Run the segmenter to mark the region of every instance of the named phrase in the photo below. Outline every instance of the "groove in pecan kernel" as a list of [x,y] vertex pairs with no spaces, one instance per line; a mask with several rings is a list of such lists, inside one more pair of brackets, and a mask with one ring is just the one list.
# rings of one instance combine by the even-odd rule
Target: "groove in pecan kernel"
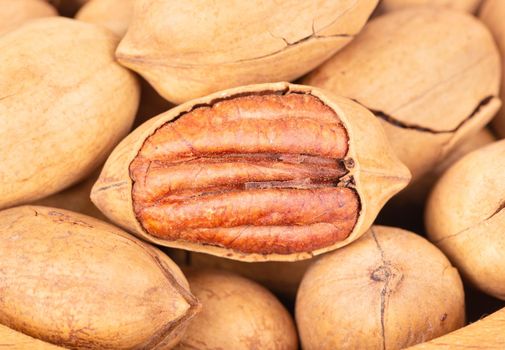
[[358,194],[346,185],[353,182],[341,180],[348,172],[345,165],[353,162],[347,157],[349,136],[335,112],[315,97],[307,94],[289,93],[282,95],[272,93],[234,97],[206,106],[198,107],[165,124],[146,140],[139,153],[129,167],[133,182],[133,203],[136,216],[146,231],[156,237],[219,246],[245,253],[282,254],[310,251],[328,246],[346,238],[352,231],[357,220],[360,208]]

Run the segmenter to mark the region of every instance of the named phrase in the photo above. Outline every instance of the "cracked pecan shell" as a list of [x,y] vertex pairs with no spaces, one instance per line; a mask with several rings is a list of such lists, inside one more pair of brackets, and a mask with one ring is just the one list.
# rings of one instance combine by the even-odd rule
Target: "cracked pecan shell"
[[505,172],[505,139],[481,148],[465,156],[448,169],[434,187],[427,203],[425,220],[428,236],[449,258],[459,270],[464,278],[476,287],[493,296],[505,300],[505,238],[503,232],[505,225],[505,184],[502,177]]
[[463,285],[458,272],[440,250],[418,235],[401,229],[384,226],[373,226],[365,235],[351,245],[323,256],[310,266],[303,278],[298,291],[295,307],[296,320],[303,349],[400,349],[435,338],[460,328],[465,325],[465,303]]
[[[133,16],[127,33],[118,48],[116,55],[120,63],[138,72],[165,98],[177,104],[221,90],[244,85],[277,81],[291,81],[312,70],[352,40],[361,29],[377,4],[378,0],[322,0],[315,3],[296,0],[272,1],[236,1],[220,0],[209,2],[194,1],[138,0],[135,4]],[[244,13],[247,18],[244,22]]]
[[367,229],[384,203],[407,184],[411,175],[394,154],[379,124],[367,110],[347,99],[329,95],[317,89],[285,83],[273,83],[231,89],[183,104],[145,123],[126,138],[112,153],[92,190],[91,199],[105,215],[118,224],[156,243],[243,260],[298,260],[333,249],[353,241]]
[[461,140],[483,128],[491,119],[500,107],[498,95],[500,79],[500,57],[492,37],[484,25],[471,16],[463,13],[437,8],[421,7],[393,12],[372,20],[355,40],[303,80],[304,84],[320,87],[354,100],[371,110],[380,120],[398,156],[410,168],[414,181],[435,167]]
[[83,215],[60,209],[37,206],[24,206],[0,211],[0,312],[0,324],[31,337],[53,344],[72,349],[154,349],[169,348],[179,340],[189,321],[199,310],[200,304],[190,292],[187,281],[177,266],[162,252],[113,226]]

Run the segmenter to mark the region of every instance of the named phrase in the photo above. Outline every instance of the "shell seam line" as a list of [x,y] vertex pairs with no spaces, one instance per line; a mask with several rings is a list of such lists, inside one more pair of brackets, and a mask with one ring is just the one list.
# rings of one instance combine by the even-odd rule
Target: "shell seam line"
[[492,101],[496,97],[493,95],[489,95],[480,100],[480,101],[471,113],[459,123],[456,127],[452,129],[442,130],[438,130],[422,126],[401,121],[393,116],[390,115],[383,111],[376,109],[371,108],[362,103],[356,99],[351,99],[355,102],[368,109],[377,117],[394,126],[405,129],[409,129],[434,134],[448,134],[456,132],[460,128],[468,121],[478,113],[481,109]]
[[462,230],[458,232],[444,237],[438,240],[434,241],[433,242],[433,243],[438,244],[445,241],[446,240],[450,239],[465,233],[474,228],[480,225],[481,225],[491,219],[496,215],[500,213],[501,211],[505,209],[505,199],[498,207],[495,211],[495,212],[490,215],[486,218]]
[[[383,287],[381,291],[381,301],[380,316],[381,326],[382,346],[382,350],[386,350],[385,322],[385,308],[388,286],[389,282],[389,278],[387,278]],[[373,228],[371,228],[371,233],[373,238],[380,253],[383,267],[389,265],[385,258],[384,252],[377,239],[375,232]]]

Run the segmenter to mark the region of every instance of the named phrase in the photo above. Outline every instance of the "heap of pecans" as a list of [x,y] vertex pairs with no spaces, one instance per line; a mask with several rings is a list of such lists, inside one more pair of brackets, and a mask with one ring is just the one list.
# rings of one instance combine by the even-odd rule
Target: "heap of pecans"
[[505,340],[505,139],[505,112],[500,111],[505,75],[505,0],[367,0],[203,1],[137,0],[0,0],[0,348],[12,349],[373,349],[504,348]]

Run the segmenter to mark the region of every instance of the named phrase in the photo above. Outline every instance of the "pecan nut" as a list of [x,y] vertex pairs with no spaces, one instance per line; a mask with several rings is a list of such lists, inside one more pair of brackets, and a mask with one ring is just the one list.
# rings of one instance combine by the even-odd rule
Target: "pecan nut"
[[[177,104],[221,90],[244,85],[277,81],[291,81],[309,72],[350,42],[363,27],[379,0],[320,0],[316,3],[307,3],[296,0],[270,1],[241,1],[215,0],[211,2],[158,0],[136,0],[128,30],[116,52],[117,61],[142,75],[165,99]],[[236,21],[247,13],[247,21],[243,23]]]
[[367,110],[346,99],[328,96],[319,90],[283,83],[252,86],[226,91],[179,106],[143,125],[128,137],[112,154],[92,191],[92,200],[111,220],[159,243],[246,260],[290,260],[308,257],[344,244],[356,238],[371,222],[384,202],[408,183],[409,173],[393,154],[378,123]]
[[[71,349],[152,349],[169,348],[179,341],[189,322],[200,311],[200,302],[190,293],[187,280],[174,262],[160,251],[113,226],[87,216],[60,209],[37,206],[24,206],[0,211],[0,328],[0,337],[4,332],[3,325],[21,334],[11,333],[6,336],[22,339],[22,334],[49,343]],[[33,340],[33,346],[44,348]]]
[[499,53],[491,35],[484,25],[467,14],[440,8],[418,7],[410,9],[395,11],[370,21],[361,33],[349,45],[311,73],[302,82],[306,84],[319,87],[354,100],[371,110],[381,122],[398,156],[409,168],[412,173],[413,180],[419,179],[443,160],[456,145],[482,128],[490,121],[501,105],[498,95],[500,80],[500,60]]

